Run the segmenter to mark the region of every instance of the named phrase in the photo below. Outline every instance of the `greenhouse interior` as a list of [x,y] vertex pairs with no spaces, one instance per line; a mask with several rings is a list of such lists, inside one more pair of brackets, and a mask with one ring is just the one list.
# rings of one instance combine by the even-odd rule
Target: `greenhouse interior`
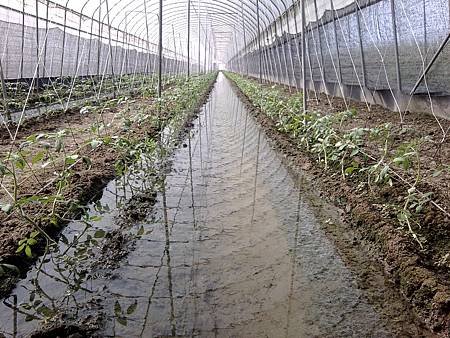
[[20,337],[450,337],[450,0],[0,0],[0,300],[0,338]]

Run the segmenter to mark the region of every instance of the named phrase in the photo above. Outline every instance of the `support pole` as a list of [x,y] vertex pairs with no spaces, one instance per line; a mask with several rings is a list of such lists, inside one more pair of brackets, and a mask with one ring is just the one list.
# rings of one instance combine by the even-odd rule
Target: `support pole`
[[144,6],[145,20],[146,30],[146,34],[147,58],[145,70],[145,72],[147,76],[149,75],[150,57],[150,47],[149,43],[150,39],[149,30],[148,16],[147,7],[147,1],[145,0],[143,0]]
[[112,42],[111,33],[110,14],[108,0],[104,0],[106,1],[107,14],[108,28],[108,37],[109,57],[111,65],[111,72],[112,78],[111,76],[113,87],[113,96],[115,99],[116,95],[115,75],[113,57]]
[[367,81],[365,57],[364,52],[362,34],[361,25],[361,21],[360,14],[361,16],[360,10],[361,9],[357,8],[356,14],[359,42],[360,54],[362,69],[362,74],[363,86],[367,88]]
[[63,82],[62,80],[63,76],[65,52],[66,31],[67,23],[67,10],[68,2],[70,1],[67,1],[64,7],[64,14],[63,31],[62,48],[61,59],[60,70],[60,74],[61,82]]
[[307,97],[306,76],[306,38],[305,40],[306,25],[305,4],[306,0],[302,0],[301,13],[301,18],[302,18],[301,22],[302,28],[301,26],[302,46],[302,75],[303,97],[303,112],[306,113],[307,109]]
[[198,7],[197,11],[198,19],[198,74],[202,73],[201,72],[201,50],[200,46],[201,44],[201,28],[200,9],[200,0],[198,0]]
[[36,83],[36,92],[39,92],[40,71],[40,67],[39,65],[40,61],[39,52],[39,9],[38,11],[39,2],[40,1],[36,0],[36,60],[37,64]]
[[241,15],[242,25],[244,44],[244,54],[246,65],[246,74],[247,78],[249,74],[249,69],[247,52],[246,51],[247,47],[246,28],[245,29],[244,14],[243,3],[241,0]]
[[[339,70],[338,77],[339,83],[341,87],[341,92],[342,90],[342,80],[343,78],[342,73],[341,60],[339,47],[339,43],[337,30],[336,19],[337,13],[336,13],[333,0],[330,0],[330,4],[332,12],[333,18],[333,24],[334,36],[336,45],[336,49],[338,65],[338,72]],[[343,91],[341,95],[344,95]],[[311,76],[312,78],[312,73]]]
[[158,66],[158,91],[159,107],[161,107],[162,87],[162,69],[163,65],[162,61],[163,45],[163,30],[162,26],[163,4],[163,0],[159,0],[159,36],[158,57],[159,61]]
[[24,46],[25,40],[25,0],[22,0],[22,21],[21,40],[21,54],[20,73],[20,78],[23,79],[24,77],[24,50],[25,44]]
[[191,20],[191,0],[188,0],[188,18],[187,37],[187,76],[189,77],[191,72],[190,61],[190,38],[191,32],[190,28]]
[[261,36],[260,19],[259,4],[259,0],[256,0],[257,20],[258,42],[258,46],[259,66],[259,82],[262,83],[262,60],[261,41]]
[[396,65],[397,85],[398,92],[402,90],[401,74],[400,67],[399,51],[398,42],[398,38],[397,29],[396,18],[395,5],[394,0],[391,0],[391,4],[392,24],[394,40],[395,55]]
[[5,81],[4,76],[3,68],[1,58],[0,61],[0,77],[2,89],[2,93],[4,109],[8,122],[11,122],[11,117],[8,107],[8,105],[7,90]]

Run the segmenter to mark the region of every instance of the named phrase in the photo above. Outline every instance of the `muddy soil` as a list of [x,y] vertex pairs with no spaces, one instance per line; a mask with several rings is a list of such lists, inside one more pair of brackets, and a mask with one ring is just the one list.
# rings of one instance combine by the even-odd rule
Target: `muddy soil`
[[[304,152],[296,146],[296,142],[287,135],[278,131],[273,120],[257,110],[247,97],[233,84],[236,92],[269,136],[275,146],[285,157],[286,162],[294,172],[309,175],[314,190],[318,191],[322,197],[328,200],[341,209],[346,221],[359,234],[353,245],[369,247],[371,254],[383,263],[385,273],[409,302],[423,322],[433,331],[445,338],[450,334],[450,297],[449,264],[438,266],[437,262],[450,252],[450,220],[434,207],[429,207],[421,220],[422,227],[421,232],[427,239],[426,250],[420,250],[416,242],[402,229],[398,229],[398,223],[395,215],[383,212],[382,205],[386,203],[398,203],[405,189],[399,185],[393,189],[376,189],[372,192],[362,189],[357,180],[343,180],[340,174],[331,170],[325,171],[310,154]],[[407,112],[404,117],[404,124],[400,126],[398,115],[378,106],[372,106],[370,112],[365,104],[352,101],[345,102],[341,99],[319,94],[319,100],[309,100],[310,108],[325,113],[340,112],[348,108],[358,110],[357,117],[345,129],[356,127],[375,127],[389,122],[393,124],[398,134],[393,140],[394,147],[417,138],[429,136],[440,146],[427,146],[420,150],[422,173],[423,177],[419,187],[425,191],[435,191],[433,199],[450,211],[450,172],[443,170],[439,176],[433,175],[437,168],[448,166],[450,153],[450,138],[441,143],[442,133],[434,117]],[[443,128],[449,131],[450,121],[440,121]],[[377,145],[369,143],[369,149],[377,149]],[[339,227],[335,231],[347,231]]]
[[[161,133],[156,128],[148,123],[138,126],[134,125],[124,128],[123,121],[119,115],[124,113],[124,105],[83,114],[75,109],[63,114],[58,114],[35,117],[25,121],[18,130],[16,142],[12,143],[10,136],[6,129],[2,128],[0,134],[0,156],[4,157],[7,152],[17,147],[31,135],[57,132],[64,129],[68,130],[70,136],[65,139],[64,149],[68,152],[75,151],[88,140],[96,136],[91,128],[95,124],[104,124],[105,128],[100,132],[101,136],[117,136],[126,137],[131,140],[138,140],[146,137],[155,138]],[[52,205],[32,204],[24,207],[24,211],[45,231],[51,236],[57,237],[60,231],[71,219],[76,218],[79,213],[78,208],[96,200],[101,197],[103,189],[116,175],[114,164],[119,155],[115,150],[108,146],[102,145],[94,149],[82,148],[78,152],[80,156],[89,156],[91,163],[87,164],[81,163],[74,166],[74,173],[69,179],[69,187],[65,189],[64,198],[68,203],[57,205],[56,214],[60,217],[55,225],[48,217]],[[24,257],[23,253],[16,253],[19,240],[28,237],[33,230],[29,223],[16,212],[9,215],[2,212],[0,216],[0,256],[1,262],[17,266],[21,272],[20,276],[14,271],[7,270],[7,275],[3,275],[0,287],[0,298],[6,297],[20,278],[25,277],[27,271],[36,258],[44,252],[45,240],[41,238],[33,248],[33,257],[29,259]],[[56,185],[50,183],[55,179],[54,171],[63,167],[61,163],[55,168],[44,169],[36,167],[19,177],[18,196],[23,197],[39,194],[51,195],[56,193]],[[152,99],[136,98],[127,103],[127,117],[131,119],[145,106],[151,105]],[[206,100],[213,85],[212,82],[206,93],[201,96],[195,111],[199,109]],[[0,201],[7,198],[4,193],[0,193]],[[7,186],[9,182],[3,180],[3,184]],[[122,253],[118,252],[116,256],[120,258]],[[111,258],[107,263],[113,265]],[[118,238],[114,238],[113,242],[117,243]],[[167,112],[167,118],[171,112]]]

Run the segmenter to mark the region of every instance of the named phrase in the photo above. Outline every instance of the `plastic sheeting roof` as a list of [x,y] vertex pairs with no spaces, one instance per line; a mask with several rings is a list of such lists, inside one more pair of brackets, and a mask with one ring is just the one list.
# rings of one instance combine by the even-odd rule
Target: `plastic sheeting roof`
[[[294,33],[294,29],[299,26],[294,24],[294,20],[299,21],[301,16],[298,14],[299,0],[163,0],[163,43],[166,49],[177,49],[182,54],[187,55],[188,5],[189,1],[191,8],[191,56],[196,60],[199,51],[198,46],[200,40],[200,55],[204,54],[203,50],[210,47],[215,53],[215,59],[224,63],[256,37],[258,32],[257,19],[257,6],[259,6],[261,32],[282,17],[273,30],[267,34],[273,40],[275,34],[280,36],[285,32]],[[106,38],[109,25],[118,32],[125,32],[156,45],[158,38],[158,26],[159,0],[7,0],[1,2],[9,7],[17,10],[16,17],[24,8],[26,13],[34,15],[38,12],[41,18],[46,17],[58,26],[65,24],[75,32],[79,26],[83,32],[95,31]],[[306,0],[307,21],[314,21],[315,12],[311,7],[317,4],[320,17],[326,9],[330,9],[330,1],[317,0],[315,4],[313,0]],[[343,7],[353,2],[352,0],[334,0],[335,9]],[[20,22],[18,17],[7,20],[14,22]],[[27,25],[34,25],[33,19],[29,18]],[[82,14],[81,22],[78,13]],[[99,26],[98,21],[104,23]]]

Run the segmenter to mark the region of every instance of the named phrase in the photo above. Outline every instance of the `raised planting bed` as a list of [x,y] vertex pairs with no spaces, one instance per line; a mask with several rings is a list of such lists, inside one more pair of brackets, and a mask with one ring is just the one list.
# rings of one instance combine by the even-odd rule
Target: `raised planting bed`
[[157,100],[150,88],[143,87],[142,95],[133,99],[123,97],[107,101],[94,107],[87,107],[81,111],[58,117],[45,123],[29,124],[23,130],[19,128],[14,141],[7,138],[3,139],[0,145],[1,202],[0,225],[0,275],[1,281],[0,296],[7,295],[18,279],[26,273],[27,269],[41,253],[50,249],[55,242],[62,227],[70,221],[86,215],[85,205],[99,198],[103,189],[110,180],[125,173],[129,166],[146,158],[146,154],[161,145],[164,128],[169,125],[176,119],[186,119],[189,114],[195,112],[205,101],[215,81],[216,74],[208,74],[188,79],[179,79],[164,90],[161,101]]

